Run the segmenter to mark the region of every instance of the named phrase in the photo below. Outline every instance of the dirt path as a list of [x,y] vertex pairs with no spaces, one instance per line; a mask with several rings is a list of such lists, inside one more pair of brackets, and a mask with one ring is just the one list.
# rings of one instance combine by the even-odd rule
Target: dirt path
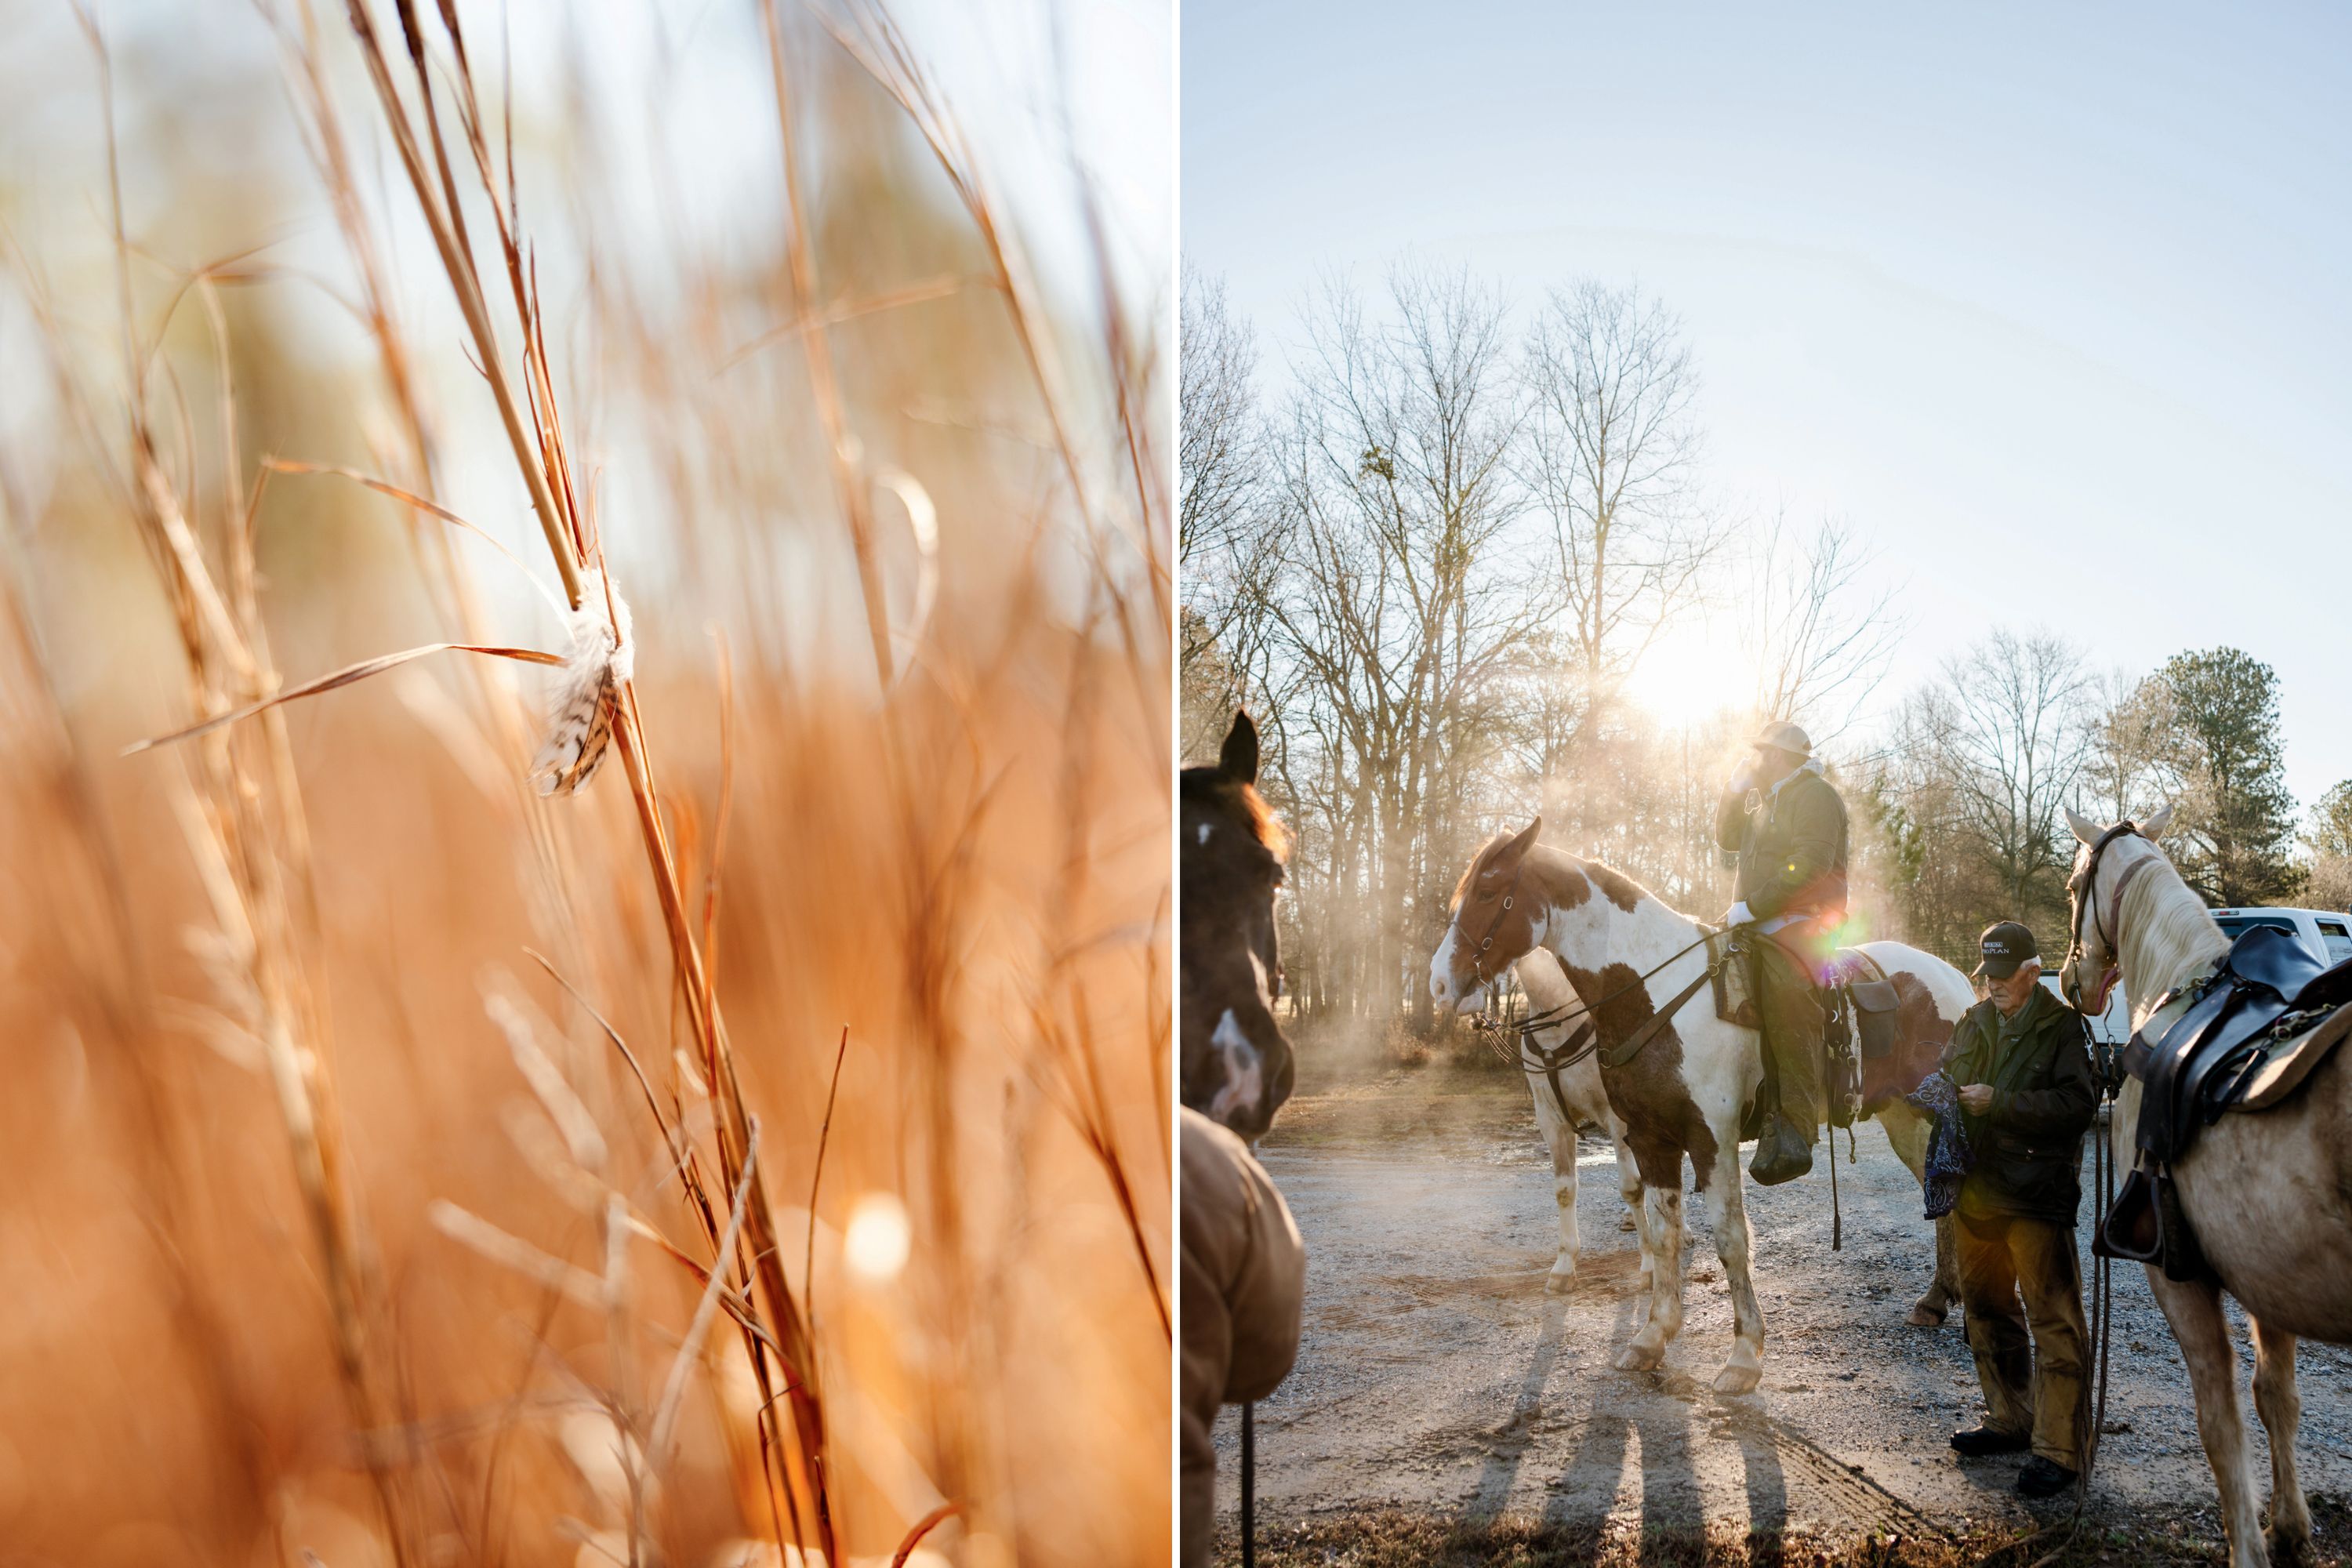
[[[1959,1464],[1946,1439],[1981,1409],[1958,1314],[1934,1331],[1906,1328],[1901,1318],[1932,1268],[1932,1237],[1915,1186],[1874,1123],[1858,1129],[1859,1165],[1839,1164],[1845,1247],[1833,1255],[1826,1172],[1779,1189],[1748,1188],[1767,1332],[1764,1383],[1754,1395],[1722,1399],[1707,1384],[1730,1345],[1729,1298],[1695,1209],[1687,1322],[1658,1373],[1623,1373],[1609,1364],[1633,1329],[1639,1264],[1605,1143],[1586,1142],[1579,1205],[1584,1248],[1577,1288],[1564,1299],[1543,1293],[1557,1236],[1548,1166],[1527,1100],[1507,1084],[1422,1075],[1293,1101],[1260,1152],[1307,1237],[1311,1267],[1301,1357],[1290,1380],[1256,1411],[1261,1519],[1269,1526],[1389,1507],[1473,1523],[1502,1515],[1669,1530],[1706,1525],[1824,1535],[1863,1531],[1933,1531],[2030,1521],[2012,1489],[2018,1458]],[[2142,1522],[2151,1512],[2218,1521],[2180,1359],[2138,1269],[2118,1267],[2107,1418],[2093,1504],[2105,1519]],[[2306,1345],[2301,1355],[2304,1484],[2315,1494],[2352,1495],[2352,1352]],[[1220,1426],[1221,1504],[1233,1507],[1238,1422],[1230,1411]]]

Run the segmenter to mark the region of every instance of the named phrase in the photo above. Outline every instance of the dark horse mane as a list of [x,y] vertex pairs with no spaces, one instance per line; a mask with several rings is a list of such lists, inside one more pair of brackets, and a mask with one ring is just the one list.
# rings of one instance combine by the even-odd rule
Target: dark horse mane
[[1288,845],[1286,833],[1274,811],[1252,784],[1238,782],[1214,765],[1199,765],[1183,768],[1180,776],[1180,798],[1208,808],[1223,810],[1240,817],[1246,824],[1259,845],[1278,862],[1286,858]]

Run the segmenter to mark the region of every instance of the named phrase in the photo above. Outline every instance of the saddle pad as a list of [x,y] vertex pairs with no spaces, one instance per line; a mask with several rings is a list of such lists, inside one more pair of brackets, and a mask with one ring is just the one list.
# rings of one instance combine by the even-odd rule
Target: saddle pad
[[2352,1030],[2352,1002],[2341,1006],[2314,1028],[2277,1047],[2264,1065],[2251,1074],[2242,1093],[2226,1110],[2233,1111],[2256,1111],[2271,1108],[2287,1099]]

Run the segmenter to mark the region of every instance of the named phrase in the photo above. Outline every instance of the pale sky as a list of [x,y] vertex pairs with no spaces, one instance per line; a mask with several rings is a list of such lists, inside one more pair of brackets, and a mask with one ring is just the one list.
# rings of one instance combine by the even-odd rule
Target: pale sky
[[1682,315],[1699,362],[1712,487],[1737,505],[1853,522],[1879,550],[1878,590],[1897,595],[1914,626],[1880,696],[1894,699],[1994,624],[2059,628],[2088,646],[2098,664],[2144,672],[2177,650],[2231,643],[2273,665],[2282,679],[2288,784],[2304,803],[2352,772],[2352,647],[2340,616],[2352,552],[2352,13],[2318,7],[1675,5],[1187,1],[1181,13],[1181,237],[1190,261],[1222,277],[1277,366],[1317,278],[1343,269],[1370,290],[1397,257],[1465,263],[1528,305],[1549,284],[1586,275],[1656,292]]

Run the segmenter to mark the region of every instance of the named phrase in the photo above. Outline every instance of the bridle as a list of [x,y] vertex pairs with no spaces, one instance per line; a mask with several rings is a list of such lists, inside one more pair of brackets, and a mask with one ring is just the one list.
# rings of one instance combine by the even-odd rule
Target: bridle
[[[2126,867],[2111,894],[2107,920],[2101,921],[2095,898],[2097,875],[2102,856],[2112,843],[2122,837],[2141,836],[2136,824],[2126,819],[2109,828],[2091,846],[2079,894],[2073,900],[2067,963],[2073,978],[2065,984],[2066,1002],[2079,1013],[2089,1014],[2081,994],[2082,961],[2086,953],[2083,939],[2086,918],[2113,965],[2117,958],[2115,937],[2119,934],[2120,907],[2124,893],[2137,873],[2151,861],[2144,857]],[[2105,1001],[2104,986],[2099,1000]]]
[[[1496,912],[1480,940],[1474,959],[1474,977],[1481,990],[1492,984],[1494,980],[1486,972],[1486,955],[1502,921],[1514,909],[1517,890],[1526,865],[1524,857],[1514,869]],[[1459,935],[1462,904],[1457,904],[1449,923],[1449,930]]]

